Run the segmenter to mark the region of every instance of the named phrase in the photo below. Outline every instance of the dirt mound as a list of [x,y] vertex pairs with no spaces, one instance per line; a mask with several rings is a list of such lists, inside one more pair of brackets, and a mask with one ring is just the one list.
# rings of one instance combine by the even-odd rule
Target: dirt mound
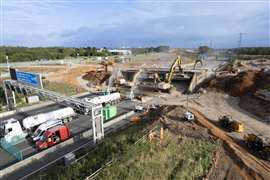
[[209,82],[209,87],[212,88],[216,88],[218,89],[226,92],[233,96],[242,96],[247,94],[248,93],[254,93],[257,89],[262,88],[268,83],[269,85],[270,81],[270,76],[261,71],[254,71],[248,70],[250,71],[246,71],[242,72],[235,76],[227,76],[219,77]]
[[109,78],[111,74],[109,72],[103,71],[90,71],[86,73],[82,78],[85,80],[90,81],[92,85],[100,85],[104,82]]

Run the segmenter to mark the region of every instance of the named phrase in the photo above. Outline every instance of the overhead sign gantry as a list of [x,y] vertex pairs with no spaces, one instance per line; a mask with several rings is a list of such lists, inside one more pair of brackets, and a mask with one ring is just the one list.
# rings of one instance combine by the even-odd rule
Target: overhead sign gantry
[[102,114],[102,105],[96,105],[82,100],[77,98],[65,96],[55,92],[43,89],[42,87],[42,83],[40,75],[32,73],[17,71],[14,69],[10,70],[12,80],[5,80],[3,83],[6,99],[7,105],[9,109],[14,109],[16,106],[16,101],[14,92],[22,94],[26,96],[31,94],[32,95],[37,95],[41,97],[45,97],[59,104],[66,106],[71,107],[76,110],[82,114],[89,115],[92,122],[93,138],[94,142],[104,137],[103,117]]

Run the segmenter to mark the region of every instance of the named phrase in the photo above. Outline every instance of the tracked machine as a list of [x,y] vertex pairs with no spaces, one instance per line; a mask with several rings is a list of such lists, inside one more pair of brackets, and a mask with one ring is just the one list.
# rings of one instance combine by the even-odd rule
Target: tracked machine
[[263,159],[268,160],[269,162],[270,158],[270,138],[268,138],[260,136],[253,134],[248,134],[244,136],[244,141],[250,150],[254,151],[257,155]]
[[220,117],[219,118],[219,122],[222,127],[229,131],[239,132],[239,133],[244,131],[244,127],[243,123],[233,120],[231,116],[225,115]]

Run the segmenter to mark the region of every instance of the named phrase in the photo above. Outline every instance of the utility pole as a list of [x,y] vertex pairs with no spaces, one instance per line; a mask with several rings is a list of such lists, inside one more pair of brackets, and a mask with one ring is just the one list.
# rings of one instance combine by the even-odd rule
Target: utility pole
[[238,47],[239,48],[243,47],[242,46],[242,43],[243,33],[239,33]]

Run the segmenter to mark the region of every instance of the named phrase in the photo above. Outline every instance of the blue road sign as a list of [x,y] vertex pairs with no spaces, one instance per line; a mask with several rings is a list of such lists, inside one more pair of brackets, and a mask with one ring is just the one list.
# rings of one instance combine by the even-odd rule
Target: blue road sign
[[16,71],[16,75],[17,81],[36,87],[38,87],[42,88],[41,79],[39,74],[32,73],[19,71]]

